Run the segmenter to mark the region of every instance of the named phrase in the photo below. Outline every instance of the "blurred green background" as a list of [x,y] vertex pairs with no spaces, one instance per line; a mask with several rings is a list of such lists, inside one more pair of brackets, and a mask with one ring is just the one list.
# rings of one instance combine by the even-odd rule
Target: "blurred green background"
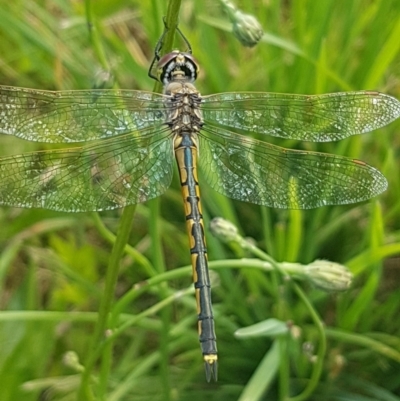
[[[220,359],[218,383],[206,384],[197,337],[195,300],[192,293],[179,297],[177,291],[191,287],[190,268],[177,270],[176,278],[148,288],[143,280],[189,264],[190,258],[179,184],[176,173],[171,187],[161,199],[137,206],[127,253],[122,257],[114,311],[122,312],[122,320],[144,315],[115,338],[110,377],[103,383],[100,365],[93,370],[93,386],[108,400],[234,400],[277,400],[300,393],[310,378],[319,340],[308,311],[289,283],[275,281],[271,275],[251,268],[231,268],[229,263],[212,272],[214,306]],[[280,146],[340,154],[362,160],[382,171],[389,180],[389,189],[377,199],[357,205],[329,207],[304,212],[267,209],[226,199],[201,183],[206,224],[217,215],[235,222],[243,235],[252,237],[257,245],[279,261],[308,263],[318,258],[345,264],[356,275],[350,291],[331,295],[304,284],[304,290],[327,327],[328,346],[318,387],[309,400],[400,400],[400,257],[400,205],[399,154],[400,120],[381,130],[335,143],[314,144],[266,138]],[[400,98],[400,4],[398,0],[265,0],[237,1],[237,6],[258,18],[266,33],[257,47],[245,49],[231,34],[231,26],[218,1],[183,0],[179,15],[180,27],[188,39],[201,68],[197,86],[202,94],[232,91],[264,91],[311,94],[362,89],[377,90]],[[111,242],[96,216],[2,207],[0,213],[0,401],[75,400],[81,366],[68,351],[73,351],[82,363],[90,341],[103,289]],[[0,84],[54,90],[91,88],[106,76],[97,50],[89,38],[84,1],[0,1]],[[113,77],[103,84],[128,89],[153,90],[154,83],[146,74],[163,27],[162,20],[167,8],[166,0],[100,0],[93,3],[94,27]],[[271,361],[260,377],[253,374],[270,349],[273,339],[266,337],[236,340],[234,330],[271,318],[292,323],[293,330],[280,351],[280,361]],[[50,147],[1,135],[0,155],[11,155]],[[240,249],[226,247],[206,232],[210,261],[249,256]],[[121,211],[100,213],[100,220],[115,234]],[[167,295],[177,294],[177,300],[154,314],[151,308]],[[155,264],[154,245],[162,249],[163,265]],[[125,296],[139,282],[144,287],[139,296]]]

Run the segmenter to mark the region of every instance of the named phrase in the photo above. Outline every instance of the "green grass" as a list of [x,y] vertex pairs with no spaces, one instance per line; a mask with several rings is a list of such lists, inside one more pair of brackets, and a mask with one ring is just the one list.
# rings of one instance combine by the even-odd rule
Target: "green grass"
[[[0,401],[67,400],[124,400],[261,400],[307,399],[314,400],[400,400],[400,292],[399,288],[400,218],[399,142],[400,120],[391,125],[376,132],[328,144],[299,143],[271,138],[267,141],[282,146],[340,154],[363,160],[381,170],[389,180],[389,189],[377,199],[357,205],[330,207],[307,211],[273,210],[233,201],[214,192],[201,181],[205,222],[218,215],[234,222],[244,236],[253,237],[256,245],[277,260],[307,264],[321,258],[345,264],[356,276],[350,290],[336,295],[324,292],[300,281],[297,285],[261,268],[259,260],[231,260],[255,255],[236,245],[228,247],[207,233],[220,360],[218,383],[206,384],[196,332],[196,312],[184,216],[177,174],[169,191],[157,200],[137,206],[125,253],[109,262],[122,211],[102,213],[98,216],[2,207],[0,211]],[[243,11],[257,16],[266,33],[261,43],[252,49],[242,47],[229,30],[229,23],[216,1],[205,2],[184,0],[179,15],[180,27],[190,42],[202,70],[197,85],[202,94],[230,91],[265,91],[309,94],[360,89],[378,90],[400,98],[400,5],[398,0],[242,1]],[[111,67],[115,81],[105,83],[128,89],[153,90],[154,82],[146,76],[166,11],[166,1],[105,0],[92,3],[94,35],[89,39],[84,3],[59,1],[16,1],[2,3],[0,14],[0,84],[58,90],[91,88],[102,68]],[[108,326],[114,328],[106,343],[101,345],[97,311],[106,307],[104,288],[112,284],[110,268],[120,267]],[[291,323],[291,330],[279,335],[268,330],[262,337],[235,338],[234,331],[262,322],[271,330],[271,318]],[[0,155],[17,154],[50,146],[1,136]],[[321,351],[322,321],[325,325],[327,344],[320,377],[315,357]],[[91,386],[79,391],[82,368],[92,364],[85,377]],[[303,392],[312,383],[317,386],[310,397]],[[122,220],[127,233],[130,223],[126,215]]]

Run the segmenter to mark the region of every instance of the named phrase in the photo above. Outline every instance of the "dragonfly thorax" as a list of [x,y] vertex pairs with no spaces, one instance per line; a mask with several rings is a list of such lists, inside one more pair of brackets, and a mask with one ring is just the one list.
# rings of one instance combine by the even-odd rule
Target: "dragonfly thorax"
[[200,106],[202,100],[200,94],[192,83],[178,80],[168,83],[165,88],[164,92],[168,97],[166,104],[169,111],[168,119],[167,123],[173,132],[177,133],[188,132],[198,132],[203,124],[203,119]]
[[158,68],[158,75],[160,82],[162,82],[164,86],[173,81],[180,80],[184,80],[189,82],[193,82],[196,80],[199,69],[198,65],[191,53],[186,53],[176,50],[163,56],[159,61],[157,66]]

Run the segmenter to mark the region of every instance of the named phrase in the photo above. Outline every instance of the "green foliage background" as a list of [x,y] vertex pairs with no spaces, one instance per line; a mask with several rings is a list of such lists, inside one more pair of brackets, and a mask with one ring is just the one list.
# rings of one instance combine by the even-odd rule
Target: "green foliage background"
[[[210,261],[222,261],[212,275],[214,303],[220,359],[219,383],[205,384],[197,337],[195,303],[192,291],[178,292],[190,287],[189,256],[179,185],[176,174],[171,188],[161,199],[137,206],[127,250],[122,259],[113,314],[122,313],[119,322],[131,322],[115,339],[113,353],[108,350],[93,371],[93,391],[105,400],[151,400],[256,399],[276,400],[300,393],[310,378],[318,337],[307,310],[288,282],[274,286],[274,278],[241,262],[240,269],[223,260],[247,256],[242,250],[223,246],[207,233]],[[326,145],[267,139],[281,146],[336,153],[363,160],[383,171],[389,181],[389,189],[377,199],[362,204],[323,208],[304,212],[269,210],[223,198],[201,182],[206,222],[218,215],[234,221],[242,232],[279,261],[308,263],[321,257],[347,265],[356,278],[348,292],[333,296],[305,285],[305,291],[327,327],[328,348],[318,388],[310,400],[400,400],[400,292],[399,288],[400,218],[399,142],[400,120],[377,132]],[[82,366],[67,351],[73,351],[83,363],[92,337],[113,239],[121,211],[93,215],[56,213],[44,210],[26,210],[2,207],[0,211],[0,401],[75,400]],[[203,94],[230,91],[265,91],[309,94],[364,89],[378,90],[400,98],[400,3],[396,0],[267,0],[237,1],[242,10],[257,17],[266,32],[261,44],[251,49],[243,48],[230,32],[230,24],[217,1],[183,0],[178,20],[202,69],[197,86]],[[154,83],[146,74],[157,41],[163,29],[162,20],[167,4],[162,0],[104,0],[93,2],[94,28],[100,42],[100,49],[89,39],[84,1],[0,1],[0,84],[55,90],[90,88],[103,77],[102,52],[119,88],[152,90]],[[279,361],[272,361],[258,383],[253,374],[272,345],[269,337],[239,340],[234,337],[235,330],[273,317],[292,322],[294,328]],[[39,149],[49,149],[48,145],[33,144],[5,136],[0,137],[1,156]],[[174,280],[164,280],[164,270],[175,270]],[[150,287],[144,280],[151,278],[161,282]],[[261,394],[251,393],[254,388],[262,389]],[[269,372],[278,370],[275,377],[269,378]],[[104,366],[111,367],[109,377]]]

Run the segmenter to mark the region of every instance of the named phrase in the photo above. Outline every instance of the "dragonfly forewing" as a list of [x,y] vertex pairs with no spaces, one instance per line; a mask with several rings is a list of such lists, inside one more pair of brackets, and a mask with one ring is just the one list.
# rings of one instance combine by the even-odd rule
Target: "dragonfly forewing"
[[357,92],[347,92],[318,95],[305,95],[253,92],[222,93],[203,97],[202,110],[205,124],[216,124],[282,138],[318,142],[337,141],[351,136],[368,132],[389,124],[400,116],[400,102],[391,96],[371,91],[361,91]]
[[134,131],[162,124],[167,119],[163,95],[149,92],[129,90],[89,90],[65,91],[57,92],[0,86],[0,133],[16,136],[31,141],[54,143],[61,143],[84,142],[128,134]]

